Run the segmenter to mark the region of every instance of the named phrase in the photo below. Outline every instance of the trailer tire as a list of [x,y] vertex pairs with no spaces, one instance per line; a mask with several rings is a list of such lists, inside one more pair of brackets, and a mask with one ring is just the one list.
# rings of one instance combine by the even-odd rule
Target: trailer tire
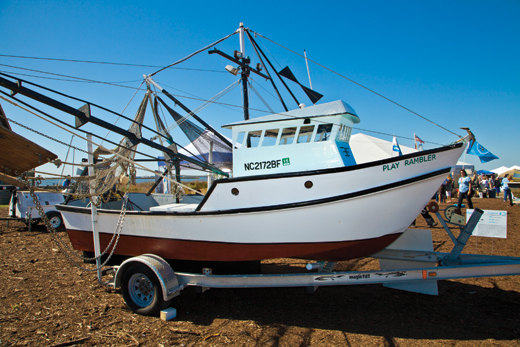
[[127,306],[134,312],[141,315],[150,316],[155,316],[159,315],[160,311],[170,306],[171,300],[165,301],[163,298],[161,285],[155,273],[147,266],[141,263],[136,263],[128,266],[122,275],[121,282],[121,288],[124,300]]
[[57,212],[52,212],[47,214],[47,218],[48,218],[50,223],[54,229],[57,229],[63,226],[63,222],[61,214]]

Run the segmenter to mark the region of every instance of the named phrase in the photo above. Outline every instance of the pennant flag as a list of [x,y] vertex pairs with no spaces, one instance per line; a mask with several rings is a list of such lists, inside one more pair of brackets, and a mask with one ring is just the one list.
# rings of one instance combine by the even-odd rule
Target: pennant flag
[[416,142],[418,142],[422,144],[426,143],[416,135],[414,133],[414,138]]
[[402,154],[402,152],[397,141],[396,137],[394,135],[393,140],[392,157],[399,156],[403,155]]
[[476,141],[472,140],[469,145],[466,153],[474,155],[477,155],[480,159],[481,163],[485,163],[495,159],[499,159],[499,158],[490,152]]

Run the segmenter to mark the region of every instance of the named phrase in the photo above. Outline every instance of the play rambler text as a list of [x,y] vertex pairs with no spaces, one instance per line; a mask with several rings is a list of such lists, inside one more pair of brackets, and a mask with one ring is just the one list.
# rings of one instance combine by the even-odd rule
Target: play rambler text
[[[432,154],[427,156],[423,156],[411,159],[408,159],[404,161],[404,166],[407,166],[430,161],[436,160],[436,154]],[[391,164],[383,165],[383,171],[388,171],[390,170],[399,168],[399,166],[400,162],[399,162]]]

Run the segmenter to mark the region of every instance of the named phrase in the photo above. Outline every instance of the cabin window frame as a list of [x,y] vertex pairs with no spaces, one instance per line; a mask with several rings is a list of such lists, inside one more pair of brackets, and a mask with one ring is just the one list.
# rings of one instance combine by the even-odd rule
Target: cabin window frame
[[[244,142],[246,138],[247,131],[243,130],[244,131],[237,131],[237,134],[235,142],[233,148],[235,150],[242,148],[244,148]],[[239,141],[240,135],[243,134],[241,141]],[[237,146],[237,144],[240,144],[240,147]]]
[[[288,127],[283,127],[281,128],[282,130],[279,136],[279,139],[277,143],[279,145],[283,145],[283,146],[287,145],[291,145],[295,144],[296,140],[295,142],[296,135],[299,131],[299,127],[297,126],[290,126]],[[286,129],[295,129],[294,132],[293,136],[291,137],[292,141],[291,143],[281,143],[283,135],[283,131]]]
[[[298,135],[296,139],[296,143],[298,144],[311,143],[314,138],[315,134],[317,130],[316,124],[308,124],[300,126],[299,125],[298,134]],[[300,137],[302,129],[303,128],[309,128],[312,127],[312,131],[310,135],[303,135],[305,136],[309,136],[306,142],[300,142]]]
[[[277,146],[278,144],[278,140],[280,136],[281,130],[280,126],[275,128],[269,129],[265,129],[263,132],[262,138],[260,146],[263,147],[270,147]],[[274,143],[268,145],[264,145],[264,141],[267,133],[270,132],[274,131],[277,130],[277,134],[276,137],[271,137],[268,136],[269,139],[273,139],[274,138]]]
[[[313,142],[326,142],[331,140],[334,128],[334,124],[332,123],[322,123],[324,124],[319,124],[316,130],[316,133]],[[320,127],[327,127],[325,126],[330,126],[330,130],[323,133],[327,133],[330,135],[324,140],[318,140],[318,132]]]
[[[245,148],[257,148],[261,146],[261,142],[263,138],[263,136],[264,130],[250,130],[252,131],[247,131]],[[256,132],[260,132],[260,134],[258,137],[258,142],[254,147],[253,145],[249,146],[248,145],[247,143],[250,138],[250,137],[249,137],[251,133],[258,133]],[[251,137],[252,138],[256,138],[256,135],[255,137]]]

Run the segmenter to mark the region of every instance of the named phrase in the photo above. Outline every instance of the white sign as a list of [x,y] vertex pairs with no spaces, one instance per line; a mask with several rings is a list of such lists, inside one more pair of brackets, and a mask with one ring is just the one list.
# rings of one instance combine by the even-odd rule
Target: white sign
[[[490,237],[499,238],[507,238],[507,211],[485,210],[479,221],[472,234],[474,236]],[[470,216],[473,212],[473,209],[466,209],[466,221],[469,221]]]

